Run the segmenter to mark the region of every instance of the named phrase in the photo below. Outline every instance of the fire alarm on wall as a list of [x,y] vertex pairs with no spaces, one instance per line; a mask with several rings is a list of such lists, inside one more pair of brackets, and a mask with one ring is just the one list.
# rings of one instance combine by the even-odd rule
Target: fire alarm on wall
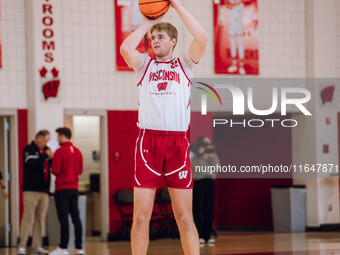
[[324,144],[323,147],[323,152],[324,154],[328,154],[329,152],[329,145],[328,144]]

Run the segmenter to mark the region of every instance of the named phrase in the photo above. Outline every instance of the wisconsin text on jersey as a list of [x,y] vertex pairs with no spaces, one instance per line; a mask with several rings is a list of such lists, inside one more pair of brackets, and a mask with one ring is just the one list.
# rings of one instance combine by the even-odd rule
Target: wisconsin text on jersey
[[[149,77],[149,82],[154,81],[160,81],[158,80],[167,81],[175,81],[178,83],[180,83],[180,75],[178,72],[174,71],[169,71],[165,69],[160,69],[162,70],[158,70],[155,72],[150,72]],[[174,68],[178,66],[177,60],[171,62],[171,68]],[[157,65],[157,62],[156,63]]]

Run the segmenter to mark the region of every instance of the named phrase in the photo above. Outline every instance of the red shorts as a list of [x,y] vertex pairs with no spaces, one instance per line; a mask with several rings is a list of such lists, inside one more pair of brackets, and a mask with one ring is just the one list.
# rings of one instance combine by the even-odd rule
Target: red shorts
[[186,137],[185,132],[148,130],[142,128],[136,142],[135,159],[135,169],[134,173],[133,186],[136,187],[157,188],[162,186],[164,180],[166,187],[185,189],[192,189],[193,186],[192,173],[190,165],[190,145],[189,141]]

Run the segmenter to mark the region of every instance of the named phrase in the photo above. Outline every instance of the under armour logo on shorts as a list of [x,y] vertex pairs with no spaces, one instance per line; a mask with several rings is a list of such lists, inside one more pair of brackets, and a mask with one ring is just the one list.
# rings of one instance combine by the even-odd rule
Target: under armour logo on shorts
[[143,152],[145,153],[149,153],[147,152],[149,151],[144,149]]
[[186,179],[187,177],[188,171],[183,171],[179,172],[179,179]]

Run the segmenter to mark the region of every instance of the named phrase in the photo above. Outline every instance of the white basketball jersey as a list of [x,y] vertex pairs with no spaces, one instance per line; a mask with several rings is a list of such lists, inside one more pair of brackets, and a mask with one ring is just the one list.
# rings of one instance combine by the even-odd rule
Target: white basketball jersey
[[241,0],[230,0],[228,1],[234,4],[239,4],[230,9],[229,16],[229,34],[232,35],[242,35],[243,33],[243,12],[244,6]]
[[242,13],[244,8],[244,3],[243,5],[242,1],[237,0],[231,1],[233,0],[228,0],[233,4],[239,4],[235,6],[230,10],[230,15],[232,19],[241,19],[238,17],[242,17]]
[[241,4],[242,2],[242,0],[229,0],[227,1],[231,4]]
[[165,62],[154,60],[148,57],[147,62],[147,66],[141,79],[137,86],[139,90],[139,127],[147,129],[169,131],[187,131],[190,121],[190,77],[192,72],[186,72],[184,68],[182,57],[172,59],[172,60]]

